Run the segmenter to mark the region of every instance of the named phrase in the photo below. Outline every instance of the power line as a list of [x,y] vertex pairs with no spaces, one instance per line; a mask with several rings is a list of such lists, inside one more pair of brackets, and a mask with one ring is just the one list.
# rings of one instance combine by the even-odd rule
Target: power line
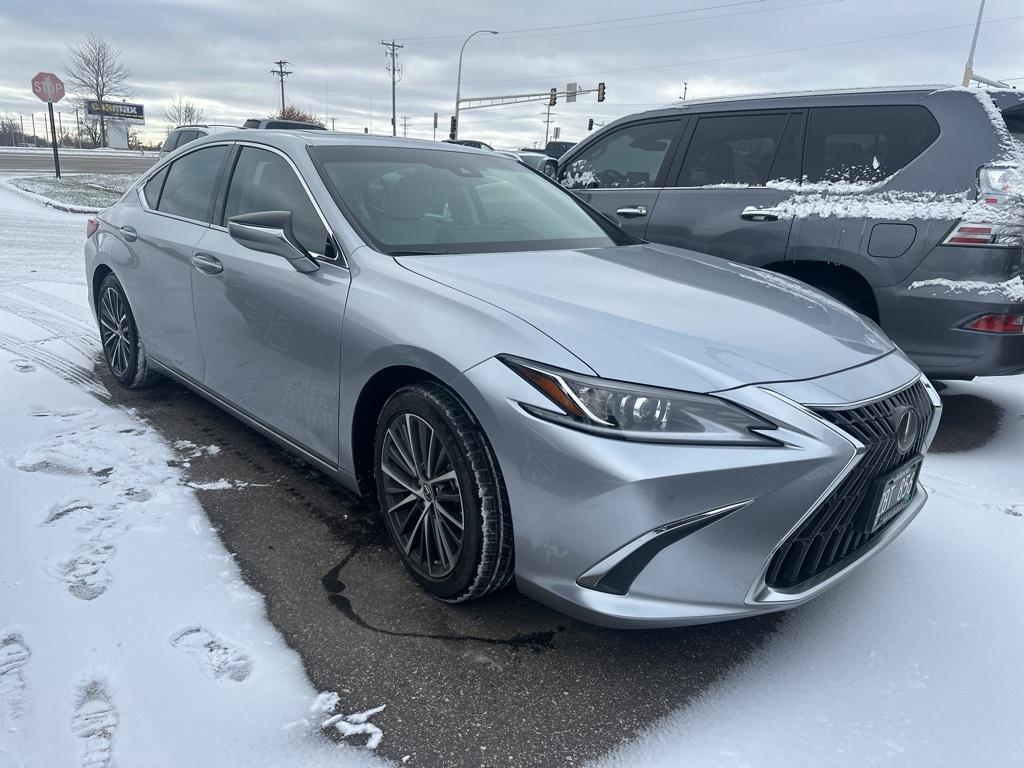
[[279,60],[274,62],[277,66],[277,70],[271,70],[270,73],[279,77],[280,81],[281,103],[281,112],[283,117],[286,108],[285,101],[285,97],[284,78],[293,72],[290,70],[285,70],[284,68],[289,62],[285,60]]

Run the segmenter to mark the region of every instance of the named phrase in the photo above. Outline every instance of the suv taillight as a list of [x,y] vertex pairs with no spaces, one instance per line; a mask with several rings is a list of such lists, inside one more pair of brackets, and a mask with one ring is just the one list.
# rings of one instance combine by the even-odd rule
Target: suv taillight
[[98,229],[98,219],[90,217],[87,221],[86,227],[87,239],[91,238],[95,234]]
[[1024,314],[989,314],[976,318],[962,327],[968,330],[988,333],[1007,334],[1024,334]]
[[1024,245],[1024,173],[1017,167],[986,166],[980,169],[978,176],[979,200],[946,237],[942,244],[992,247],[1020,248]]

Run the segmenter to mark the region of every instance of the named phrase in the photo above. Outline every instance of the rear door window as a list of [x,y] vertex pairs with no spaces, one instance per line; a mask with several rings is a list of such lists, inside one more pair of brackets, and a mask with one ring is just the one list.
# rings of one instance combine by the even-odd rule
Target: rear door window
[[165,167],[148,180],[144,186],[143,192],[147,205],[152,209],[156,209],[158,204],[160,193],[167,175],[168,169]]
[[680,171],[677,184],[682,187],[697,187],[723,185],[763,186],[773,175],[773,166],[778,156],[780,161],[779,173],[792,172],[795,164],[798,168],[799,153],[793,151],[799,138],[799,116],[794,117],[795,125],[791,132],[786,131],[790,117],[786,112],[750,115],[717,115],[701,117],[696,125]]
[[328,233],[309,197],[295,173],[286,160],[276,153],[246,145],[241,150],[230,181],[224,212],[223,223],[234,216],[250,213],[283,210],[291,212],[293,232],[304,248],[311,253],[323,255],[326,249]]
[[571,189],[641,188],[655,186],[669,151],[678,132],[680,120],[673,119],[653,122],[639,123],[619,129],[597,140],[577,155],[559,171],[559,179],[564,186]]
[[937,122],[925,107],[917,105],[885,105],[881,106],[832,107],[811,109],[804,170],[806,182],[823,182],[875,183],[882,181],[908,165],[935,141],[939,133]]
[[198,138],[199,134],[198,130],[182,130],[175,148],[178,148],[183,146]]
[[181,131],[175,130],[170,133],[162,146],[162,152],[168,153],[174,150],[181,135]]
[[158,211],[202,222],[209,222],[212,198],[220,170],[229,150],[229,146],[221,145],[201,149],[187,154],[170,165],[158,204]]

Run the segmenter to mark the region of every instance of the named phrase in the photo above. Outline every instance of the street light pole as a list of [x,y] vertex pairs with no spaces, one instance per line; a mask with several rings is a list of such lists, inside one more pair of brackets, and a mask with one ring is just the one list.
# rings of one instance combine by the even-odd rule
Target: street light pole
[[469,41],[475,36],[479,34],[488,34],[497,35],[499,31],[491,30],[478,30],[467,37],[463,43],[460,51],[458,69],[456,97],[454,113],[455,121],[454,132],[452,138],[457,140],[459,128],[459,106],[461,94],[461,77],[463,56],[465,48]]
[[968,87],[974,75],[973,67],[974,65],[974,58],[984,11],[985,0],[981,0],[969,55],[965,68],[962,83],[963,87]]

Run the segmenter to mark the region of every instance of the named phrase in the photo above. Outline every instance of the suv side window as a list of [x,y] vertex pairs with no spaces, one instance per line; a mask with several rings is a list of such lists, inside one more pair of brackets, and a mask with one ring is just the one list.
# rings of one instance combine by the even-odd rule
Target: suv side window
[[256,212],[285,210],[292,212],[292,227],[296,237],[305,249],[311,253],[321,255],[325,253],[328,233],[310,199],[295,173],[285,159],[273,152],[245,145],[240,152],[229,185],[222,224],[234,216]]
[[182,130],[175,148],[179,148],[195,140],[199,137],[199,132],[196,130]]
[[894,105],[886,106],[812,108],[806,148],[805,179],[809,182],[838,182],[875,183],[883,180],[906,166],[935,141],[939,133],[938,125],[929,111],[921,105]]
[[581,152],[559,172],[559,182],[569,189],[631,188],[649,187],[654,185],[678,131],[680,120],[672,119],[630,125],[615,131],[600,139]]
[[783,145],[783,136],[790,118],[786,112],[779,113],[748,115],[721,115],[701,116],[696,125],[678,177],[678,187],[697,187],[727,184],[762,186],[772,177],[773,164]]
[[171,164],[167,173],[158,205],[159,211],[202,222],[208,222],[211,203],[219,172],[229,150],[228,146],[222,145],[200,149],[185,155]]
[[181,135],[181,130],[172,130],[162,146],[162,152],[168,153],[174,150]]

